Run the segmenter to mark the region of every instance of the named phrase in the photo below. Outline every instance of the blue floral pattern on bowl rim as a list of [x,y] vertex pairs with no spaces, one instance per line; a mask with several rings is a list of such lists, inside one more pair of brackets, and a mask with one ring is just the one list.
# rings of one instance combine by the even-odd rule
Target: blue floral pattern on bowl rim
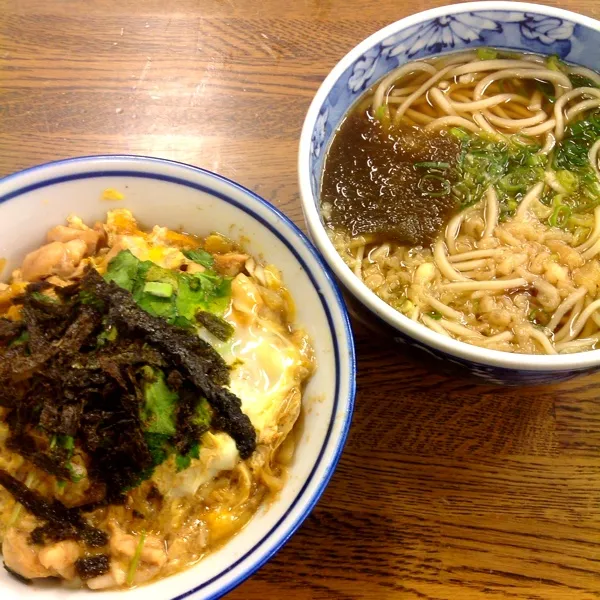
[[[410,18],[411,23],[404,27],[394,27],[397,31],[385,37],[375,34],[370,48],[367,41],[361,43],[361,52],[337,77],[318,107],[318,113],[311,131],[308,164],[312,201],[316,203],[319,196],[320,180],[326,151],[336,129],[347,112],[366,90],[392,70],[407,62],[439,54],[484,47],[493,47],[558,56],[564,60],[597,70],[600,66],[600,23],[559,9],[527,4],[493,2],[476,2],[427,11],[419,22],[418,16]],[[441,348],[431,346],[393,325],[390,317],[380,314],[374,319],[386,322],[394,331],[396,341],[423,351],[432,357],[465,369],[478,378],[490,382],[516,385],[549,383],[563,380],[600,369],[600,360],[596,359],[593,365],[587,360],[569,362],[569,369],[561,368],[558,372],[548,368],[533,369],[478,363],[461,352],[451,353]],[[304,153],[301,157],[301,182],[303,177],[303,163],[307,157]],[[307,219],[314,240],[315,226]]]

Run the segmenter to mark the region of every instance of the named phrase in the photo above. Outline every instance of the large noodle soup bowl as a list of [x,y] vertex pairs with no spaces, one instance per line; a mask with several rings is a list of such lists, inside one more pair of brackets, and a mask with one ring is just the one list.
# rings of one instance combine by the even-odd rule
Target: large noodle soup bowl
[[387,74],[408,62],[447,53],[486,47],[558,56],[566,61],[596,70],[600,67],[600,22],[571,12],[534,4],[498,2],[475,2],[442,7],[419,13],[396,22],[375,33],[352,49],[332,70],[321,85],[310,107],[303,126],[299,154],[299,180],[304,213],[310,235],[344,287],[347,300],[353,315],[379,332],[390,335],[413,355],[420,355],[433,368],[477,377],[491,383],[517,385],[552,383],[600,370],[600,350],[561,355],[541,355],[517,354],[482,348],[441,335],[410,319],[388,305],[358,279],[337,252],[324,227],[320,213],[320,186],[326,153],[337,128],[349,110],[364,93]]
[[[0,180],[0,256],[7,261],[2,280],[6,281],[12,269],[20,265],[25,254],[44,243],[46,232],[71,214],[77,214],[87,223],[105,219],[107,211],[119,207],[130,209],[144,228],[160,225],[202,235],[217,230],[236,240],[242,238],[250,253],[276,265],[282,272],[287,287],[296,301],[296,322],[303,325],[311,337],[316,354],[317,369],[306,387],[303,402],[304,413],[293,460],[283,489],[272,501],[261,508],[244,529],[188,570],[136,589],[102,592],[101,598],[111,600],[124,597],[140,600],[150,597],[156,600],[203,600],[218,598],[239,584],[269,559],[290,537],[306,518],[326,487],[342,450],[351,420],[355,387],[354,347],[345,306],[327,268],[312,245],[296,226],[271,205],[246,189],[213,173],[170,161],[137,157],[104,156],[68,160],[36,167]],[[39,600],[88,599],[101,592],[70,589],[40,580],[28,587],[12,578],[2,569],[0,573],[0,597],[5,600],[35,597]],[[112,203],[101,198],[108,187],[125,194],[123,200]]]

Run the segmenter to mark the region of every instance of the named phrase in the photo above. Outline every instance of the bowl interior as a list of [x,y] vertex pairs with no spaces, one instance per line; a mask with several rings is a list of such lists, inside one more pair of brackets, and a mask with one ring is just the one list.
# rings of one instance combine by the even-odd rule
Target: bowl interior
[[[61,162],[0,180],[0,255],[8,260],[4,280],[28,251],[42,244],[49,226],[62,222],[72,212],[88,222],[104,218],[107,210],[122,206],[130,209],[142,224],[149,227],[158,224],[199,234],[219,231],[235,239],[243,235],[251,252],[275,264],[282,270],[286,283],[297,303],[297,322],[305,326],[313,341],[319,368],[309,383],[305,395],[304,425],[287,485],[270,507],[264,509],[230,542],[190,570],[151,585],[151,596],[161,600],[188,596],[195,590],[194,598],[214,598],[237,584],[258,567],[289,537],[318,499],[331,474],[344,442],[350,418],[354,388],[353,344],[344,307],[326,270],[312,248],[290,222],[263,201],[237,185],[199,170],[167,162],[126,158],[91,159]],[[34,589],[39,600],[57,600],[66,593],[52,585],[26,589],[2,571],[0,579],[3,600],[16,600]],[[101,199],[103,189],[116,188],[125,195],[124,201],[110,202]],[[148,587],[128,592],[128,597],[141,599],[149,593]],[[68,592],[74,598],[89,597],[89,591]],[[123,592],[107,592],[103,597],[115,598]]]
[[314,199],[318,199],[321,174],[326,150],[337,128],[347,111],[369,87],[397,67],[411,61],[445,53],[490,46],[510,50],[531,52],[548,55],[557,55],[564,60],[594,69],[600,67],[600,29],[596,21],[576,14],[539,5],[501,2],[477,2],[444,7],[417,14],[387,27],[366,40],[351,52],[352,58],[341,61],[330,76],[332,85],[318,98],[317,115],[311,134],[309,163],[310,183]]

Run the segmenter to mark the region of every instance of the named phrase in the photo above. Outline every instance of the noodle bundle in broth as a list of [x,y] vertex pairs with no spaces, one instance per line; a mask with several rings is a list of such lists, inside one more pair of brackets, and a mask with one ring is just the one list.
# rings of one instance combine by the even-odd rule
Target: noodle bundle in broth
[[490,349],[521,353],[550,354],[578,352],[600,347],[600,169],[600,75],[588,69],[568,64],[556,58],[483,49],[405,64],[388,75],[351,110],[335,135],[326,159],[322,187],[322,212],[331,240],[346,263],[367,286],[395,309],[439,334]]

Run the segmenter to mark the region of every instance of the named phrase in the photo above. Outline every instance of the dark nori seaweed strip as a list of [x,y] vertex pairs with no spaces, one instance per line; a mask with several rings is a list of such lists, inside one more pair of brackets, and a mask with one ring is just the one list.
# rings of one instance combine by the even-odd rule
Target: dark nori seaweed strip
[[197,321],[202,325],[213,335],[218,339],[222,341],[228,341],[234,333],[235,329],[231,324],[218,316],[206,311],[200,310],[197,311],[195,316]]
[[[235,441],[242,458],[249,457],[256,447],[256,433],[249,419],[241,410],[241,400],[224,387],[229,381],[229,369],[223,359],[208,343],[186,330],[171,325],[139,308],[130,293],[113,283],[107,283],[94,269],[88,269],[81,281],[61,290],[55,288],[56,298],[41,294],[52,286],[43,283],[28,286],[25,294],[16,300],[23,305],[23,321],[18,328],[11,323],[0,323],[0,341],[3,327],[7,338],[27,330],[26,343],[0,347],[0,405],[11,409],[6,418],[11,432],[9,446],[42,469],[62,480],[70,480],[70,452],[48,443],[55,436],[70,436],[87,456],[88,477],[95,492],[77,508],[70,509],[56,501],[45,499],[5,472],[0,470],[0,483],[28,510],[45,523],[31,534],[36,543],[76,538],[96,548],[107,542],[106,534],[90,526],[81,515],[81,511],[106,504],[123,502],[127,491],[149,477],[156,463],[154,442],[146,436],[141,416],[144,397],[139,368],[146,365],[166,370],[168,385],[179,394],[176,418],[177,432],[171,443],[175,451],[185,457],[205,429],[192,421],[199,401],[205,397],[213,409],[215,426],[230,434]],[[115,339],[98,338],[99,334],[114,325],[118,334]]]
[[106,545],[108,541],[108,535],[88,524],[77,509],[69,509],[57,500],[47,500],[37,492],[29,488],[4,470],[0,468],[0,484],[29,512],[41,520],[50,523],[60,524],[63,528],[75,530],[74,539],[80,539],[92,547],[100,547]]
[[84,289],[96,295],[109,306],[109,320],[141,334],[145,339],[156,346],[186,372],[190,379],[218,414],[215,422],[217,427],[230,435],[234,440],[243,459],[248,458],[253,452],[256,446],[256,433],[249,418],[242,412],[240,399],[223,386],[229,382],[229,371],[223,359],[208,343],[184,330],[171,325],[162,319],[150,315],[137,306],[130,293],[113,283],[106,283],[95,270],[88,270],[82,282]]
[[75,563],[75,569],[78,576],[84,581],[86,581],[103,575],[109,572],[110,564],[110,558],[106,553],[92,556],[80,558]]

